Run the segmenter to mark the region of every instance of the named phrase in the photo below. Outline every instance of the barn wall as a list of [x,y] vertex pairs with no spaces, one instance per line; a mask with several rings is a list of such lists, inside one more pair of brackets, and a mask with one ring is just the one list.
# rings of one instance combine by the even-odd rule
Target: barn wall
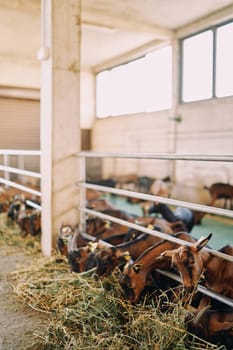
[[1,68],[0,81],[0,85],[11,86],[34,88],[40,88],[40,66],[36,58],[36,52],[34,61],[30,60],[19,60],[15,57],[7,57],[7,60],[1,59]]
[[[98,151],[119,152],[176,152],[182,154],[198,154],[233,155],[233,130],[232,115],[233,97],[178,105],[177,109],[177,113],[181,118],[181,122],[177,122],[171,120],[171,116],[169,111],[101,119],[96,120],[93,127],[93,150]],[[103,176],[107,177],[113,174],[137,173],[139,175],[147,175],[162,178],[168,175],[176,178],[177,184],[174,190],[173,196],[185,200],[192,200],[198,202],[204,202],[208,201],[208,196],[205,190],[203,193],[203,185],[208,185],[216,181],[229,182],[233,183],[233,169],[232,164],[228,163],[197,162],[177,161],[173,169],[172,162],[152,160],[115,160],[112,159],[104,161],[103,167]]]
[[[120,152],[132,153],[133,152],[163,152],[167,151],[169,137],[170,123],[167,110],[156,114],[154,113],[149,113],[145,115],[126,116],[100,119],[96,119],[93,128],[93,139],[92,141],[93,149],[97,151]],[[109,159],[104,162],[104,176],[108,176],[117,173],[122,174],[132,172],[143,176],[146,171],[148,175],[155,176],[161,175],[162,177],[167,175],[168,171],[167,166],[167,162],[163,160],[162,165],[157,162],[155,170],[154,161],[111,159]]]

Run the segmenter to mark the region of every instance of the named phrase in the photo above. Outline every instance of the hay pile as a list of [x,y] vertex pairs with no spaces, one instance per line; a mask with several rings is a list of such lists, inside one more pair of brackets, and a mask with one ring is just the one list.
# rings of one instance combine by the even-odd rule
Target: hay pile
[[20,229],[18,225],[14,222],[8,220],[6,213],[0,213],[0,248],[7,248],[7,253],[11,253],[15,251],[19,252],[19,250],[25,254],[30,254],[37,253],[41,251],[40,244],[40,237],[38,236],[33,237],[31,236],[22,237]]
[[190,335],[186,332],[184,324],[184,310],[181,305],[170,305],[165,312],[161,310],[160,306],[146,303],[134,306],[125,300],[118,282],[118,271],[103,281],[95,281],[92,275],[92,271],[81,274],[70,273],[66,260],[55,254],[52,258],[37,258],[30,268],[14,272],[11,276],[14,282],[14,289],[21,301],[25,303],[34,309],[48,314],[48,322],[45,329],[35,332],[35,347],[48,350],[83,349],[114,350],[118,349],[131,350],[138,349],[143,350],[188,349],[192,350],[209,349],[218,349],[218,347],[205,342]]
[[40,252],[39,237],[21,237],[19,229],[16,224],[8,226],[5,214],[0,214],[0,247],[9,247],[17,252],[22,251],[30,256],[31,265],[9,274],[9,279],[18,298],[25,304],[33,309],[48,315],[48,319],[44,327],[34,332],[33,348],[43,350],[86,350],[90,349],[103,350],[170,350],[174,349],[205,350],[221,349],[216,346],[205,342],[187,333],[184,324],[185,311],[181,305],[168,304],[164,312],[164,296],[155,304],[145,299],[143,304],[131,305],[125,298],[118,282],[118,269],[107,279],[98,282],[93,278],[92,271],[81,274],[70,273],[70,269],[66,259],[55,253],[51,258],[43,257]]

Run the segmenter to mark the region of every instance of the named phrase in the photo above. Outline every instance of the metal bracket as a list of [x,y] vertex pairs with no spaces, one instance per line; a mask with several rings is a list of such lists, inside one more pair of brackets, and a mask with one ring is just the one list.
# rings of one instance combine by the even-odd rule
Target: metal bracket
[[169,117],[169,120],[172,120],[178,123],[182,121],[182,119],[180,115],[172,117]]

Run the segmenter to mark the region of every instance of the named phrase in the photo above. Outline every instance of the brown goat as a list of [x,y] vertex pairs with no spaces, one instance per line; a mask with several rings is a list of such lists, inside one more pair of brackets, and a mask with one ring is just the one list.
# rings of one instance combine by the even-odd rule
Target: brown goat
[[[125,259],[122,260],[122,254],[124,257],[124,252],[129,251],[130,256],[134,259],[138,258],[146,249],[158,242],[161,241],[161,238],[151,235],[146,234],[142,234],[142,232],[135,230],[129,230],[128,234],[125,236],[126,242],[111,248],[106,246],[105,246],[100,249],[96,252],[97,266],[96,274],[99,276],[105,276],[111,272],[112,272],[114,268],[120,264],[121,262],[126,263]],[[173,234],[184,227],[183,222],[169,223],[165,220],[151,217],[142,218],[141,222],[140,221],[141,218],[137,219],[137,223],[142,225],[150,223],[147,227],[164,232],[168,234]],[[103,234],[101,239],[105,239]],[[126,241],[129,240],[129,242]]]
[[[199,281],[200,277],[203,277],[203,282],[206,287],[214,292],[222,294],[231,298],[233,298],[233,262],[221,258],[213,255],[210,253],[202,249],[207,243],[211,236],[211,233],[208,237],[200,239],[198,242],[190,246],[181,246],[176,249],[164,251],[161,256],[170,258],[172,263],[178,270],[181,276],[185,288],[189,290],[193,290]],[[227,245],[220,249],[219,252],[233,256],[233,246]]]
[[106,276],[112,272],[116,266],[127,263],[131,258],[134,259],[138,258],[146,249],[161,240],[154,236],[146,234],[141,233],[138,237],[128,242],[112,247],[108,246],[98,245],[96,251],[94,251],[97,263],[96,274],[97,276],[102,277]]
[[[137,259],[133,262],[128,263],[124,268],[123,272],[120,277],[119,281],[121,286],[124,291],[127,298],[132,302],[137,302],[146,284],[149,275],[153,270],[157,268],[162,269],[172,270],[170,259],[159,258],[161,254],[167,249],[174,249],[180,246],[178,243],[172,242],[166,240],[162,240],[144,251]],[[182,240],[190,242],[196,242],[188,233],[183,232],[175,235],[174,236]]]
[[73,272],[80,273],[88,270],[91,268],[96,266],[96,262],[94,256],[92,256],[93,248],[94,250],[92,243],[88,243],[87,245],[76,250],[70,251],[68,257],[68,261],[71,267],[71,271]]
[[227,202],[229,199],[230,203],[230,209],[233,209],[233,186],[229,184],[223,183],[213,183],[210,187],[204,186],[204,188],[208,190],[210,194],[211,198],[210,206],[211,205],[213,205],[216,201],[218,199],[223,199],[225,200],[224,204],[224,208],[227,208]]
[[230,350],[233,348],[233,308],[221,309],[210,309],[210,304],[200,310],[193,313],[187,313],[185,317],[185,322],[187,326],[187,330],[192,333],[206,340],[219,345],[224,345]]
[[67,258],[71,251],[75,250],[79,248],[87,245],[88,241],[88,240],[81,235],[80,232],[75,229],[69,225],[65,225],[61,224],[60,231],[57,240],[57,248],[60,253],[65,256],[66,256]]

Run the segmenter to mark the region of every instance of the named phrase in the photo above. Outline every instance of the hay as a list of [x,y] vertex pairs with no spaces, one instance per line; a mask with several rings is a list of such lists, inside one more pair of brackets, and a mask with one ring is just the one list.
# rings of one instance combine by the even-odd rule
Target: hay
[[[121,349],[126,350],[170,350],[174,349],[183,350],[206,350],[221,349],[216,346],[208,343],[186,332],[184,321],[185,310],[179,303],[175,305],[166,300],[166,295],[162,295],[156,302],[146,296],[142,304],[132,305],[126,300],[118,282],[119,269],[115,271],[110,277],[98,282],[93,277],[93,270],[80,274],[70,273],[70,268],[65,258],[54,253],[51,258],[41,256],[39,237],[21,237],[19,227],[15,224],[8,224],[6,214],[0,214],[0,247],[9,252],[9,247],[13,252],[30,254],[30,266],[24,267],[9,274],[9,279],[16,294],[20,301],[37,311],[48,315],[48,319],[45,325],[34,332],[33,349],[48,350],[80,350],[84,349],[109,350]],[[167,304],[164,312],[164,303]]]
[[[16,251],[19,252],[19,248],[22,253],[27,254],[37,253],[41,251],[40,246],[40,236],[32,236],[22,237],[20,229],[18,225],[12,221],[8,220],[6,213],[0,213],[0,248],[6,248],[6,254],[12,253]],[[2,256],[2,251],[1,254]]]
[[219,348],[217,346],[207,343],[187,333],[184,324],[184,317],[185,311],[179,303],[175,305],[170,304],[165,312],[159,303],[155,305],[151,302],[136,305],[132,305],[125,299],[118,282],[118,269],[108,278],[101,281],[95,281],[91,271],[81,274],[70,273],[67,261],[56,254],[50,258],[40,257],[36,259],[28,269],[22,269],[11,274],[15,292],[22,301],[34,309],[48,314],[48,323],[45,329],[37,330],[34,335],[37,346],[42,350],[72,350],[81,349],[114,350],[118,349],[131,350],[158,350],[183,349],[197,350],[206,349],[210,350]]

